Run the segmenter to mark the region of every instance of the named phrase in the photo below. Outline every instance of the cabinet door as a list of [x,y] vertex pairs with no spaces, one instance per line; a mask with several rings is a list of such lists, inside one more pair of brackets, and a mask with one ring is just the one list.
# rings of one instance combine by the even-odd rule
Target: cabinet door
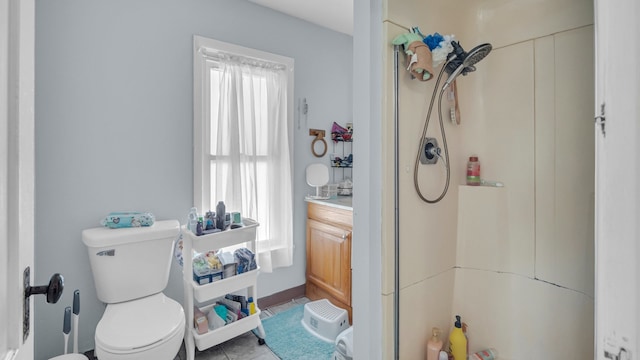
[[306,269],[307,275],[307,279],[345,304],[351,305],[351,280],[350,275],[351,267],[350,263],[351,253],[351,232],[347,230],[317,221],[312,219],[307,219],[307,264]]

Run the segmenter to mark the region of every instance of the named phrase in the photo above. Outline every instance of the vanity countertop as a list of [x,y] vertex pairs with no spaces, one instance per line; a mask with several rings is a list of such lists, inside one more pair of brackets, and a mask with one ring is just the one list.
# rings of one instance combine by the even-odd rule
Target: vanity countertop
[[326,205],[332,207],[352,211],[352,196],[338,196],[337,198],[331,199],[310,199],[306,198],[305,201],[322,205]]

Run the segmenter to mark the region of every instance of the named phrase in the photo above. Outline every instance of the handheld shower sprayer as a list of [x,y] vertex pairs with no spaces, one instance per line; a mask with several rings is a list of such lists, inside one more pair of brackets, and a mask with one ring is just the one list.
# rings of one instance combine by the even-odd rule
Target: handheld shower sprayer
[[[451,44],[454,48],[447,57],[447,61],[443,66],[437,78],[432,95],[421,138],[420,139],[420,144],[415,161],[414,168],[414,186],[420,198],[427,203],[436,203],[443,199],[448,189],[450,181],[450,163],[446,138],[445,130],[443,125],[441,103],[443,93],[460,74],[465,75],[476,70],[474,65],[487,56],[492,49],[492,45],[488,43],[481,44],[466,53],[458,42],[452,40]],[[440,154],[440,148],[430,150],[445,162],[446,171],[446,182],[443,190],[439,197],[433,200],[426,198],[421,192],[418,181],[418,167],[421,157],[425,150],[423,140],[426,136],[430,118],[434,103],[437,90],[440,90],[438,101],[439,119],[444,150],[444,158]],[[443,73],[446,71],[449,75],[442,88],[438,89]]]

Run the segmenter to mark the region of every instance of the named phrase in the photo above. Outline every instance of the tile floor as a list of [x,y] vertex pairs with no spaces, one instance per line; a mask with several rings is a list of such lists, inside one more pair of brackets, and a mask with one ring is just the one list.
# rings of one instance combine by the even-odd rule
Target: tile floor
[[[197,360],[279,360],[279,357],[274,354],[267,345],[259,345],[257,337],[251,331],[242,335],[200,352],[196,347],[195,358]],[[280,312],[288,309],[293,306],[309,302],[309,298],[304,297],[295,299],[289,302],[262,310],[260,319],[264,319]],[[174,360],[186,360],[186,353],[183,345]]]

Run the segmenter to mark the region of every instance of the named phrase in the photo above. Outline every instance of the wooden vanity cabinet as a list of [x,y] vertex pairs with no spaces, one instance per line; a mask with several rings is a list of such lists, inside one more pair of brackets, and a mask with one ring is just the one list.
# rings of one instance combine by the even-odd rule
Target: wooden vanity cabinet
[[325,205],[309,202],[306,231],[306,296],[311,300],[326,298],[334,305],[347,310],[350,323],[352,318],[351,295],[351,248],[353,216],[352,211]]

